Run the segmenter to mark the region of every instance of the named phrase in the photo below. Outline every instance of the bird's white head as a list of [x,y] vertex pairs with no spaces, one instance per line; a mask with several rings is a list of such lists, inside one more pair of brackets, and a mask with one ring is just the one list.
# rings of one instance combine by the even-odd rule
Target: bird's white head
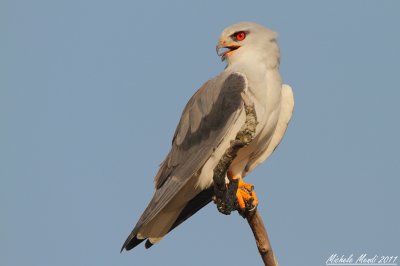
[[220,36],[217,46],[217,53],[223,61],[227,59],[228,65],[238,62],[246,62],[253,63],[258,61],[264,63],[269,68],[271,68],[279,66],[279,48],[277,42],[277,33],[259,24],[251,22],[241,22],[225,28]]

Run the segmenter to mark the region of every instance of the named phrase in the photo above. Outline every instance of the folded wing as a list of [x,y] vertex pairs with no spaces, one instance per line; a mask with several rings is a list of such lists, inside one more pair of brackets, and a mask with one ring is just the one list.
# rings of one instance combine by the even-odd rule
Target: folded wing
[[233,127],[238,121],[240,114],[244,112],[242,94],[247,91],[247,79],[243,74],[237,73],[226,74],[224,73],[208,81],[194,94],[185,107],[173,138],[171,150],[161,165],[159,170],[155,178],[155,186],[156,190],[152,199],[133,230],[123,245],[122,249],[126,248],[128,250],[132,248],[143,240],[137,238],[137,234],[142,226],[153,220],[157,215],[180,191],[183,186],[194,176],[198,175],[204,165],[228,133],[232,131]]

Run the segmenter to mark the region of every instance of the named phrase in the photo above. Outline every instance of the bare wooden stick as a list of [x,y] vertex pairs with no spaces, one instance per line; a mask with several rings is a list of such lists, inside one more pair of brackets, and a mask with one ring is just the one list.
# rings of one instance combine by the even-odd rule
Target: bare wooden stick
[[[246,94],[242,94],[244,102],[246,115],[246,121],[231,144],[229,148],[225,153],[214,170],[214,174],[213,178],[215,195],[214,200],[218,210],[222,213],[228,215],[233,211],[239,209],[236,198],[236,192],[238,188],[238,180],[233,179],[228,176],[230,182],[226,186],[225,177],[228,169],[232,162],[236,157],[239,149],[246,146],[254,139],[257,122],[256,112],[255,114],[254,106]],[[239,213],[246,218],[255,238],[257,247],[261,256],[265,266],[278,266],[278,264],[271,247],[265,227],[257,209],[250,211],[247,210],[243,213]]]
[[257,247],[265,266],[278,266],[278,263],[272,249],[271,245],[269,241],[268,235],[264,225],[261,216],[256,208],[253,212],[247,212],[246,218],[255,238]]

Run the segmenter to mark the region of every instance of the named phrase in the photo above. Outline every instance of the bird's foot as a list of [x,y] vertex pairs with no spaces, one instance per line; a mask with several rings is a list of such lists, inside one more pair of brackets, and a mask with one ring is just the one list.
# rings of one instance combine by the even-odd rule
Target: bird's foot
[[237,210],[243,217],[249,212],[255,210],[258,204],[258,199],[254,190],[254,185],[245,183],[241,177],[237,177],[232,175],[232,173],[228,170],[227,175],[230,182],[226,185],[226,189],[216,190],[216,196],[214,197],[214,201],[217,205],[217,209],[222,213],[228,215],[233,211]]
[[251,212],[255,210],[258,204],[258,199],[256,194],[254,190],[254,185],[245,183],[241,177],[237,177],[232,175],[232,174],[229,170],[228,172],[228,179],[232,181],[236,181],[238,182],[236,194],[236,208],[238,211],[240,215],[244,216],[247,212]]
[[240,210],[245,210],[251,211],[255,209],[257,207],[258,203],[258,199],[254,190],[254,186],[251,184],[244,183],[244,182],[241,178],[239,181],[238,189],[236,193],[237,200],[238,202],[238,206]]

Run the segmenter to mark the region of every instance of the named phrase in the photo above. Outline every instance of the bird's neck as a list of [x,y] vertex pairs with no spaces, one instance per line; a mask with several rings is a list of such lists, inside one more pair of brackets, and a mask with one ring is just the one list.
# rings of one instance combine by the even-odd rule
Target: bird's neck
[[254,81],[257,82],[261,79],[264,79],[269,69],[266,63],[262,61],[258,60],[242,60],[239,62],[235,62],[229,63],[226,69],[227,72],[239,72],[245,74],[248,80]]
[[255,66],[259,69],[274,69],[279,68],[280,60],[280,53],[279,48],[275,42],[270,44],[268,48],[263,47],[259,48],[249,49],[245,47],[241,47],[241,48],[237,50],[227,58],[228,64],[227,68],[235,67],[238,65]]

